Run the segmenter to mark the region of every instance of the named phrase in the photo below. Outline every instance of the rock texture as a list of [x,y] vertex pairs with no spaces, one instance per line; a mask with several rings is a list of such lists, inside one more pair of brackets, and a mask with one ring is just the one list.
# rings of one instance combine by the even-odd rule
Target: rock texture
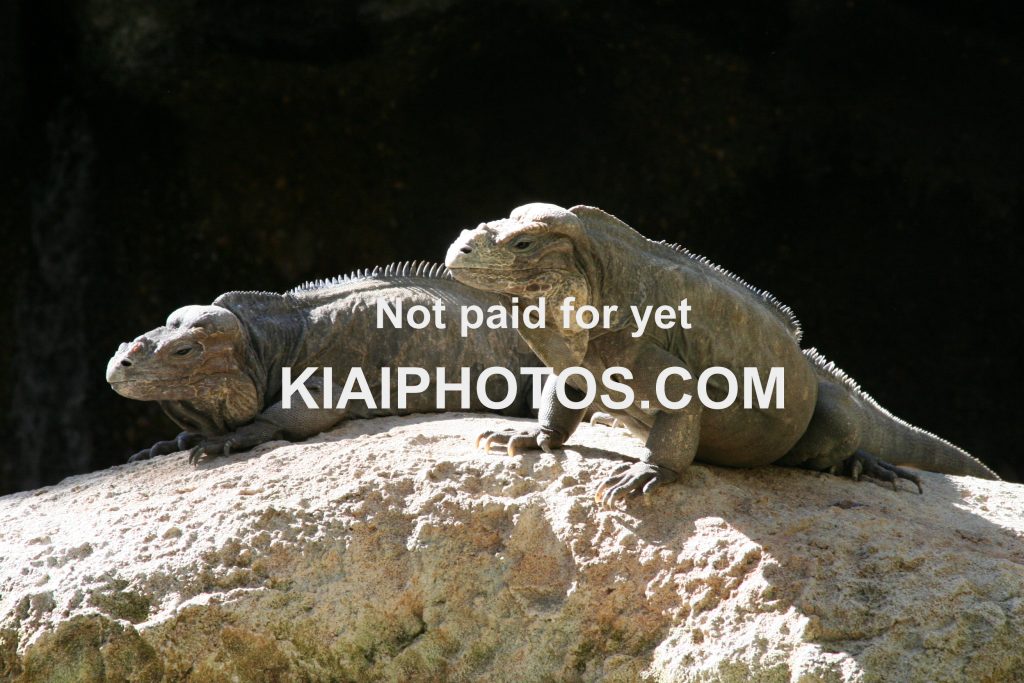
[[925,495],[783,468],[743,471],[694,466],[680,482],[624,509],[599,512],[592,499],[597,484],[623,453],[636,453],[638,443],[616,429],[583,427],[563,455],[488,456],[474,450],[466,437],[503,419],[447,415],[355,421],[303,444],[274,442],[247,453],[188,467],[182,454],[71,478],[55,486],[0,498],[0,681],[636,681],[1024,681],[1024,486],[925,474]]

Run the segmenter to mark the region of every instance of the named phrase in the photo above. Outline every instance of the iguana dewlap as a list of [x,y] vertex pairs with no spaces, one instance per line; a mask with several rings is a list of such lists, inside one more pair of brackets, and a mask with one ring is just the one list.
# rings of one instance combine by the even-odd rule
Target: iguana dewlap
[[[646,442],[647,453],[640,461],[623,467],[603,483],[598,493],[605,505],[625,495],[636,495],[673,479],[695,459],[717,465],[751,467],[774,463],[873,476],[894,483],[901,477],[920,485],[918,476],[889,462],[939,472],[996,478],[991,470],[956,446],[892,416],[814,349],[800,350],[801,329],[791,311],[767,293],[754,288],[709,261],[676,246],[651,241],[605,211],[583,205],[567,209],[548,204],[530,204],[515,209],[509,218],[482,224],[464,232],[448,251],[446,263],[456,280],[480,289],[518,297],[525,304],[546,297],[548,318],[545,328],[519,330],[541,361],[559,372],[574,365],[586,368],[599,378],[604,367],[622,366],[632,370],[633,405],[613,413]],[[668,367],[685,367],[695,379],[704,370],[717,365],[741,374],[744,367],[784,368],[784,407],[744,408],[740,402],[721,410],[704,409],[697,400],[680,409],[659,402],[653,389],[657,376]],[[485,434],[485,445],[504,445],[512,452],[522,447],[558,448],[570,437],[583,413],[563,406],[546,389],[536,430]],[[638,339],[630,306],[677,306],[685,298],[692,308],[688,328],[663,329],[650,325]],[[575,297],[576,306],[617,306],[609,325],[589,330],[563,324],[558,305],[567,297]],[[666,395],[694,394],[692,382],[668,382]]]

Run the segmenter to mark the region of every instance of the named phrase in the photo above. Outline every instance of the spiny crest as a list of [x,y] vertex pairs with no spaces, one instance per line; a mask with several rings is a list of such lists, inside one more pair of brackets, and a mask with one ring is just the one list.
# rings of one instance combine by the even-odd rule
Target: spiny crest
[[872,404],[877,405],[876,401],[862,389],[856,381],[832,361],[827,360],[825,356],[819,351],[814,346],[803,350],[804,355],[817,367],[831,376],[838,382],[843,384],[859,396],[871,402]]
[[391,277],[411,277],[431,279],[452,279],[451,273],[444,265],[427,261],[408,261],[392,263],[382,266],[378,265],[371,268],[358,269],[348,274],[336,276],[332,278],[307,281],[303,284],[288,291],[287,294],[294,294],[322,289],[372,278]]
[[856,381],[832,361],[827,360],[816,348],[812,347],[803,350],[804,355],[818,368],[829,375],[837,382],[843,385],[870,406],[889,419],[915,432],[926,435],[962,452],[973,460],[977,460],[959,447],[933,433],[912,424],[898,417],[879,404],[872,396],[862,389]]
[[706,257],[695,254],[680,245],[661,241],[651,240],[615,216],[599,208],[582,205],[571,208],[571,212],[579,216],[588,230],[599,230],[613,239],[631,242],[640,247],[652,244],[656,249],[664,249],[675,254],[681,254],[714,272],[737,283],[753,293],[770,307],[791,330],[798,343],[802,337],[802,329],[798,320],[792,310],[767,291],[754,287],[732,272],[714,263]]
[[678,244],[665,241],[656,241],[648,239],[651,244],[666,248],[683,255],[748,289],[781,315],[783,319],[793,331],[798,342],[802,339],[802,327],[793,310],[768,291],[754,286],[750,284],[742,278],[734,273],[713,262],[709,258],[694,253]]

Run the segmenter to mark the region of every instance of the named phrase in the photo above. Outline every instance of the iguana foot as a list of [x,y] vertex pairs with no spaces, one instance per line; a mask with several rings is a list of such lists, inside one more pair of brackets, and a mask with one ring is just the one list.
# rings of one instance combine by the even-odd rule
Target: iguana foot
[[589,421],[591,425],[600,425],[615,428],[625,428],[625,424],[619,420],[613,415],[605,412],[597,411],[590,416]]
[[205,456],[213,457],[228,456],[235,452],[245,451],[279,437],[281,432],[276,426],[262,421],[257,421],[241,427],[232,433],[207,438],[190,450],[189,459],[190,464],[195,465]]
[[228,456],[236,449],[233,441],[229,436],[224,437],[215,437],[207,440],[191,449],[189,453],[189,463],[194,466],[205,456],[215,457],[222,456]]
[[508,428],[501,430],[487,431],[483,432],[476,437],[475,446],[489,453],[492,446],[504,448],[509,456],[515,456],[523,450],[540,449],[549,454],[555,449],[560,448],[563,442],[557,435],[542,428],[536,428],[525,430],[513,428]]
[[150,459],[154,457],[165,455],[179,451],[187,450],[202,438],[201,435],[187,432],[183,432],[172,440],[165,440],[159,441],[149,448],[141,450],[130,457],[127,462],[138,462]]
[[923,493],[921,479],[911,471],[888,463],[862,451],[857,452],[829,470],[833,474],[846,475],[858,482],[863,475],[891,483],[894,490],[898,490],[898,479],[905,479],[911,481],[917,486],[919,493]]
[[679,479],[676,472],[648,462],[640,461],[619,465],[610,477],[606,478],[598,488],[594,498],[603,508],[611,508],[616,501],[627,496],[631,498],[643,494],[647,494],[657,486],[664,483],[671,483]]

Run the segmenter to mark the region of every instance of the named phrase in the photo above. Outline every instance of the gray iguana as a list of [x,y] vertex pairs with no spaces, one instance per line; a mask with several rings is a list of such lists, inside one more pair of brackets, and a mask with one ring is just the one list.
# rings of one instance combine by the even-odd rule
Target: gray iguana
[[[345,419],[437,411],[434,368],[450,369],[445,381],[457,382],[456,368],[469,367],[473,388],[482,369],[501,366],[517,374],[520,368],[539,364],[515,331],[482,329],[463,339],[457,322],[460,306],[476,305],[485,310],[499,303],[498,297],[455,282],[443,266],[426,263],[405,263],[376,268],[329,280],[309,283],[282,294],[263,292],[228,292],[207,306],[185,306],[170,314],[166,323],[122,345],[108,362],[106,376],[112,388],[124,397],[156,402],[183,431],[175,440],[162,441],[131,456],[130,462],[189,448],[191,462],[203,456],[247,449],[282,436],[296,441],[321,433]],[[290,409],[283,409],[280,400],[283,366],[293,367],[293,379],[306,367],[332,367],[333,383],[343,385],[352,367],[362,368],[371,391],[380,405],[381,367],[419,367],[428,371],[431,383],[425,392],[410,395],[405,409],[397,409],[395,372],[391,372],[391,408],[368,409],[364,401],[352,401],[343,409],[310,409],[295,395]],[[403,304],[405,310],[416,304],[431,308],[437,300],[444,303],[445,330],[431,324],[422,329],[377,328],[376,299]],[[528,383],[519,382],[515,401],[504,414],[529,416]],[[323,377],[319,371],[304,384],[321,406]],[[503,386],[488,379],[488,396],[504,397]],[[487,411],[473,390],[468,411]],[[331,393],[335,399],[342,393],[337,385]]]
[[[635,403],[614,413],[634,434],[646,440],[646,454],[637,462],[622,466],[600,485],[597,496],[604,506],[672,481],[695,459],[711,464],[744,467],[778,464],[847,473],[857,480],[863,474],[896,484],[901,477],[920,485],[919,476],[885,461],[938,472],[998,479],[991,470],[956,446],[892,416],[814,349],[800,349],[801,330],[792,312],[768,293],[755,289],[727,271],[679,247],[649,240],[609,213],[582,205],[568,210],[549,204],[530,204],[515,209],[510,217],[465,230],[449,249],[445,263],[458,281],[484,290],[519,297],[522,306],[546,297],[547,324],[541,329],[519,329],[541,361],[558,372],[580,365],[598,378],[607,367],[628,367]],[[724,367],[741,376],[743,367],[784,368],[784,407],[706,409],[696,399],[680,409],[658,402],[654,381],[665,368],[684,367],[695,377],[712,366]],[[482,434],[484,448],[505,446],[510,454],[521,448],[559,449],[576,429],[583,412],[560,405],[549,381],[542,397],[538,427],[525,431],[507,430]],[[677,306],[685,298],[692,308],[691,328],[662,329],[650,324],[639,339],[629,306]],[[608,325],[587,330],[575,324],[563,328],[560,302],[574,296],[576,305],[618,306]],[[666,383],[665,396],[693,393],[691,383],[676,375]],[[708,394],[717,400],[729,389],[718,374],[709,383]],[[574,401],[584,397],[579,381],[570,380],[565,390]]]

